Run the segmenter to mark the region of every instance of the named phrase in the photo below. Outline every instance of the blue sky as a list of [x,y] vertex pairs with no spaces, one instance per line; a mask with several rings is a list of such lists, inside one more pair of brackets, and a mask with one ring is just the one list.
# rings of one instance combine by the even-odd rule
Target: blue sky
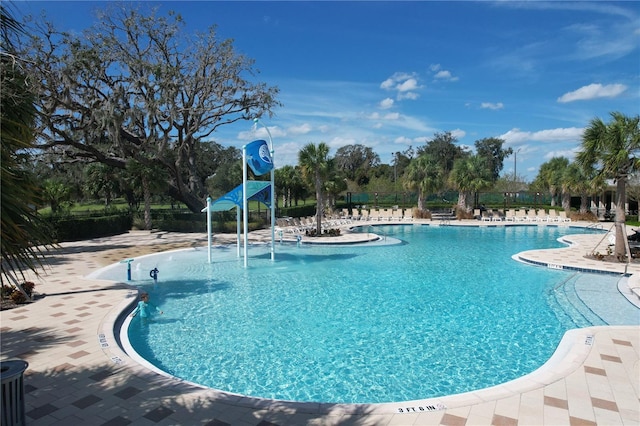
[[[616,111],[635,116],[640,113],[640,2],[439,1],[315,2],[182,1],[178,2],[145,2],[159,7],[162,12],[173,10],[181,14],[190,30],[203,30],[215,24],[220,37],[234,39],[235,50],[254,59],[260,81],[280,87],[283,106],[262,120],[273,136],[276,167],[297,163],[297,152],[307,143],[327,142],[333,155],[340,146],[358,143],[372,148],[384,163],[391,163],[394,152],[421,146],[437,132],[451,131],[463,146],[473,147],[475,140],[499,136],[518,153],[506,159],[503,173],[513,173],[515,158],[518,175],[530,181],[536,177],[540,165],[556,155],[572,158],[579,147],[583,129],[594,116],[609,122],[609,112]],[[42,9],[59,29],[80,31],[94,20],[92,10],[103,7],[105,2],[15,2],[20,13],[38,15]],[[238,147],[252,140],[266,137],[265,129],[252,130],[252,122],[239,122],[213,135],[217,142]]]

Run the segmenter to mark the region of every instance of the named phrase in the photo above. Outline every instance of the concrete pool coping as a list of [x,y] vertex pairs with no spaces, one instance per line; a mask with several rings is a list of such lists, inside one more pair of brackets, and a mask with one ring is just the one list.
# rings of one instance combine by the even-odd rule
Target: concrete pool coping
[[[194,241],[193,235],[164,234],[137,232],[126,235],[68,245],[70,254],[61,256],[44,281],[37,284],[36,290],[48,296],[33,304],[0,313],[3,337],[2,356],[26,359],[30,364],[25,382],[32,388],[26,395],[30,424],[68,424],[69,419],[87,420],[83,424],[126,424],[145,420],[150,424],[344,424],[347,420],[361,424],[452,424],[464,418],[468,424],[487,424],[515,420],[519,424],[569,424],[573,418],[595,423],[617,424],[640,422],[638,398],[638,354],[640,346],[640,327],[589,327],[568,332],[548,362],[538,370],[508,383],[468,393],[408,402],[381,404],[318,404],[265,400],[244,397],[201,387],[151,372],[128,357],[120,347],[113,331],[121,315],[136,299],[137,291],[124,285],[84,279],[88,272],[99,267],[96,260],[106,252],[124,250],[140,251],[141,246],[163,240],[169,245],[179,239],[201,245],[202,235]],[[25,338],[43,325],[39,317],[52,318],[50,329],[61,336],[73,334],[73,340],[37,349]],[[537,251],[530,258],[575,266],[568,253]],[[585,240],[563,250],[572,251],[574,257],[583,259],[590,242]],[[66,371],[88,385],[80,387],[78,382],[52,384],[50,378],[59,376],[66,377]],[[131,388],[140,392],[127,399],[113,398]],[[62,393],[57,386],[67,387],[73,393]],[[265,241],[259,232],[253,239]],[[604,384],[590,385],[594,381],[605,380]],[[477,226],[477,221],[469,221],[468,226]],[[634,266],[632,272],[637,276],[638,269]],[[106,376],[97,382],[95,376]],[[18,334],[25,339],[11,338]]]

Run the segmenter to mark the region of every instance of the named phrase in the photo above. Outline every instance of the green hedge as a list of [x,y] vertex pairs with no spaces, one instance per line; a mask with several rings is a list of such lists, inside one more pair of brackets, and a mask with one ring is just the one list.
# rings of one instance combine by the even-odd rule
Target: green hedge
[[131,229],[132,223],[132,216],[127,213],[102,216],[94,216],[82,217],[66,216],[62,217],[58,216],[52,216],[47,218],[52,228],[52,234],[57,242],[74,241],[115,235],[127,232]]
[[315,216],[316,212],[316,208],[315,203],[311,205],[299,206],[283,208],[278,208],[278,217],[300,217]]
[[[132,229],[133,223],[133,215],[127,212],[115,214],[94,213],[84,216],[68,215],[70,214],[45,217],[52,229],[52,234],[56,242],[74,241],[115,235],[125,233]],[[206,214],[200,213],[162,211],[156,214],[152,213],[152,222],[153,228],[171,232],[206,232],[207,228],[206,219]],[[215,212],[212,219],[212,229],[214,233],[236,233],[237,225],[235,212]],[[266,222],[262,214],[258,215],[252,212],[249,218],[249,230],[251,231],[264,228]]]
[[[152,218],[154,228],[170,232],[207,232],[206,214],[202,213],[172,213],[170,214],[158,215],[161,217]],[[237,228],[235,209],[233,212],[214,212],[212,218],[212,233],[235,233]],[[251,213],[249,220],[249,231],[263,228],[265,223],[263,219],[256,214]]]

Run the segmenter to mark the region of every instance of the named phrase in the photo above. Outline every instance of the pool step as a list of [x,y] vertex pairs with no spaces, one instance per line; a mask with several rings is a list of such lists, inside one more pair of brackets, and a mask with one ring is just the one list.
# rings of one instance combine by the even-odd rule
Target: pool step
[[575,284],[581,278],[581,274],[577,273],[552,290],[551,295],[552,298],[551,303],[556,304],[559,310],[555,310],[561,321],[563,317],[569,320],[578,328],[594,325],[607,325],[604,321],[590,310],[582,301],[576,292]]

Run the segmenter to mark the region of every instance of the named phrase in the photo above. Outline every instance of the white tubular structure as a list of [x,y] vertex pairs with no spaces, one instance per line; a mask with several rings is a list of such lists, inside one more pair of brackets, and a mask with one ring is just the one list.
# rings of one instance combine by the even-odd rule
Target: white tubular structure
[[272,163],[272,167],[270,173],[270,177],[271,191],[270,195],[271,223],[271,261],[275,260],[275,212],[276,208],[275,193],[275,177],[274,170],[275,172],[274,155],[274,150],[272,137],[270,132],[267,126],[262,123],[258,118],[254,118],[254,123],[262,125],[265,129],[268,135],[269,143],[270,154]]

